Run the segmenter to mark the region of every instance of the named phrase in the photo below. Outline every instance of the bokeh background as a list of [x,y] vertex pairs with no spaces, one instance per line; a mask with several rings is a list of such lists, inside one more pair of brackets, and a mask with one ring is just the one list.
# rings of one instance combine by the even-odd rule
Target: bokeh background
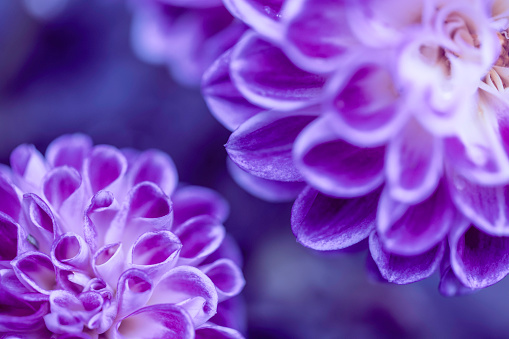
[[[148,65],[136,59],[130,47],[131,14],[123,0],[71,0],[57,12],[43,18],[29,14],[22,0],[0,0],[0,162],[8,165],[10,152],[20,143],[32,143],[43,152],[50,141],[64,133],[84,132],[92,136],[95,142],[142,149],[157,148],[170,154],[177,165],[182,181],[213,188],[226,197],[231,205],[231,215],[225,227],[237,241],[245,257],[244,271],[247,282],[243,295],[247,306],[247,335],[251,338],[294,338],[298,339],[361,338],[509,338],[509,279],[475,294],[453,298],[444,298],[438,292],[438,276],[407,286],[397,286],[373,282],[366,270],[366,252],[346,253],[317,253],[300,246],[292,235],[289,223],[291,204],[269,204],[247,194],[232,181],[226,170],[226,154],[223,147],[229,134],[209,113],[198,89],[180,87],[172,81],[166,68]],[[34,0],[42,3],[60,0]]]

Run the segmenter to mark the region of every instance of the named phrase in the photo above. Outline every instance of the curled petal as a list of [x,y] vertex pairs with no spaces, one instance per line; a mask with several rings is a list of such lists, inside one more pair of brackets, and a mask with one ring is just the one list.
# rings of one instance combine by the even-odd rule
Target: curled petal
[[450,199],[447,188],[445,184],[441,184],[429,198],[419,204],[413,205],[407,205],[399,202],[391,197],[387,190],[382,193],[378,207],[377,221],[378,227],[378,232],[386,250],[394,254],[405,255],[411,256],[420,254],[430,250],[443,240],[449,230],[457,220],[457,213],[455,208]]
[[281,29],[279,21],[283,0],[225,0],[223,3],[230,12],[231,13],[242,21],[267,38],[277,40],[281,38]]
[[343,199],[333,198],[322,194],[311,187],[307,187],[299,196],[293,205],[291,222],[293,231],[298,241],[305,246],[318,250],[333,250],[342,249],[353,245],[368,237],[371,232],[375,229],[376,209],[381,189],[378,189],[371,193],[358,198]]
[[118,190],[121,190],[122,181],[127,168],[127,161],[121,152],[114,147],[105,145],[99,145],[94,147],[90,154],[85,161],[84,172],[87,179],[94,194],[101,190],[108,190],[117,193]]
[[373,190],[381,185],[384,179],[384,147],[368,148],[359,148],[338,138],[336,133],[330,126],[328,117],[323,117],[318,119],[305,128],[296,141],[294,148],[294,154],[296,165],[308,183],[323,193],[338,197],[350,197],[363,195]]
[[444,242],[442,242],[430,250],[421,254],[413,256],[401,256],[387,252],[383,249],[382,244],[376,232],[372,232],[369,241],[369,246],[372,257],[378,267],[383,278],[390,282],[398,284],[406,284],[418,281],[427,278],[437,269],[444,254]]
[[12,170],[15,175],[33,187],[39,187],[43,177],[49,169],[48,165],[41,153],[37,151],[33,145],[24,144],[19,146],[11,153],[10,160]]
[[39,303],[36,308],[26,308],[24,309],[12,308],[7,305],[1,305],[5,307],[0,314],[0,332],[6,332],[13,331],[17,335],[10,338],[18,338],[19,332],[24,332],[33,331],[43,327],[44,323],[43,316],[48,313],[48,307],[47,303]]
[[95,251],[99,247],[103,247],[105,236],[120,208],[119,205],[112,192],[106,191],[98,191],[92,198],[90,204],[85,210],[84,237],[92,250]]
[[216,119],[231,131],[235,130],[239,126],[253,116],[266,110],[247,101],[237,89],[232,82],[229,68],[231,60],[232,48],[218,58],[209,68],[204,74],[202,80],[202,93],[209,109]]
[[216,192],[206,187],[194,186],[185,186],[183,187],[179,187],[173,195],[171,199],[173,203],[174,214],[174,221],[175,227],[196,216],[205,215],[215,218],[221,222],[225,221],[229,213],[229,206],[227,201],[220,195]]
[[179,238],[183,246],[180,255],[179,263],[184,264],[196,264],[202,261],[219,247],[225,236],[225,230],[222,224],[214,218],[207,216],[199,216],[190,219],[175,230],[175,233]]
[[18,253],[18,249],[21,235],[19,230],[20,226],[17,224],[10,218],[2,213],[0,213],[0,239],[2,239],[2,244],[0,247],[0,262],[5,261],[7,262],[12,260],[16,257]]
[[154,305],[142,308],[122,319],[116,326],[116,330],[112,331],[113,338],[118,339],[190,339],[194,338],[194,329],[192,320],[186,311],[175,305],[163,304],[161,305]]
[[65,290],[70,291],[76,294],[82,293],[91,280],[89,276],[85,273],[77,271],[73,271],[63,270],[59,269],[57,275],[57,281],[59,286]]
[[163,190],[167,195],[171,195],[175,188],[178,182],[178,175],[175,165],[170,157],[166,154],[157,150],[147,150],[139,155],[129,171],[129,179],[130,185],[134,186],[145,181],[153,182]]
[[16,221],[19,220],[20,210],[21,212],[21,206],[20,197],[14,185],[8,180],[6,176],[0,174],[0,212],[4,213],[8,215]]
[[196,268],[191,266],[178,266],[167,272],[155,287],[147,305],[162,304],[180,304],[188,312],[196,326],[203,324],[215,314],[217,309],[218,297],[214,283],[206,275]]
[[38,252],[25,252],[17,257],[11,262],[15,273],[19,280],[27,287],[45,295],[49,295],[56,285],[56,269],[48,256]]
[[200,267],[200,268],[212,281],[216,287],[218,295],[219,301],[220,302],[239,294],[245,285],[245,281],[241,270],[234,262],[228,259],[219,259],[213,263]]
[[242,339],[245,337],[236,330],[226,327],[219,326],[212,324],[206,324],[197,329],[196,330],[195,339],[205,339],[209,338],[220,339]]
[[282,202],[293,201],[299,194],[306,185],[304,182],[287,182],[264,179],[253,175],[245,171],[236,165],[231,159],[227,159],[227,167],[235,182],[247,191],[254,196],[267,201],[274,202]]
[[96,276],[102,279],[110,286],[117,286],[118,279],[124,270],[125,266],[125,256],[121,243],[116,243],[107,245],[98,250],[94,256],[92,263],[92,266]]
[[292,150],[295,140],[301,131],[317,117],[314,112],[271,112],[263,112],[252,118],[238,128],[230,137],[225,147],[232,161],[244,170],[253,175],[269,180],[286,181],[302,181],[302,177],[293,163]]
[[59,268],[65,270],[75,270],[88,271],[90,267],[90,263],[91,255],[87,244],[81,236],[69,232],[62,235],[55,240],[51,252],[51,257],[54,264]]
[[22,206],[28,233],[36,239],[38,249],[42,252],[49,254],[55,235],[58,234],[58,228],[56,221],[52,212],[48,205],[38,196],[32,193],[28,193],[23,196]]
[[392,196],[396,199],[402,202],[414,204],[422,201],[428,197],[435,189],[442,175],[443,169],[443,146],[441,140],[437,138],[422,128],[419,124],[413,120],[405,126],[403,130],[392,139],[387,149],[386,162],[386,167],[387,182]]
[[232,54],[230,68],[230,75],[235,85],[245,98],[256,105],[270,109],[283,110],[291,110],[311,105],[319,100],[325,81],[324,77],[305,72],[293,65],[279,48],[263,40],[253,32],[248,31],[236,45]]
[[77,316],[70,312],[66,313],[50,313],[44,316],[44,319],[46,326],[51,332],[59,334],[74,333],[79,333],[83,331],[83,327],[84,325],[81,319]]
[[451,266],[455,274],[462,284],[472,289],[477,289],[489,286],[499,281],[509,273],[509,237],[505,236],[493,236],[481,231],[466,221],[455,228],[449,235],[449,241],[451,252]]
[[142,271],[135,269],[129,269],[122,274],[119,280],[116,294],[118,306],[118,317],[123,317],[145,306],[150,297],[154,286],[151,278]]
[[350,30],[347,18],[345,1],[333,1],[321,0],[317,1],[307,0],[299,0],[286,2],[282,12],[282,20],[284,27],[284,34],[285,41],[284,48],[289,57],[300,67],[311,72],[322,73],[330,72],[338,68],[344,60],[349,48],[357,43]]
[[145,233],[134,243],[127,259],[128,264],[132,267],[141,270],[149,276],[155,281],[165,272],[172,268],[176,264],[182,245],[178,237],[169,231],[160,231],[156,232],[149,232]]
[[92,140],[87,135],[81,134],[74,134],[70,135],[65,135],[58,138],[51,142],[46,151],[46,158],[49,164],[53,167],[68,166],[80,171],[82,170],[83,162],[92,148]]

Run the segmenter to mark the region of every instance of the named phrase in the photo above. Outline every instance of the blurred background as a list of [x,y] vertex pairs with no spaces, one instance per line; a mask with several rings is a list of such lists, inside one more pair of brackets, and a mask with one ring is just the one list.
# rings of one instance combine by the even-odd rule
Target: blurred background
[[[253,197],[243,191],[231,180],[226,170],[226,155],[223,146],[230,134],[209,113],[198,89],[183,88],[173,82],[165,66],[147,65],[136,58],[130,46],[131,14],[123,0],[73,0],[66,3],[61,0],[1,0],[0,8],[0,163],[9,164],[9,153],[20,143],[33,143],[41,152],[55,138],[65,133],[83,132],[89,134],[95,142],[140,149],[157,148],[170,154],[177,165],[181,181],[213,188],[227,198],[231,205],[231,214],[225,228],[237,241],[245,258],[244,271],[247,282],[243,295],[247,305],[247,333],[250,338],[313,338],[509,338],[509,279],[472,295],[446,299],[437,292],[438,276],[407,286],[397,286],[374,282],[366,272],[366,252],[346,253],[316,253],[297,244],[290,228],[290,204],[270,204]],[[55,4],[49,10],[40,4]]]

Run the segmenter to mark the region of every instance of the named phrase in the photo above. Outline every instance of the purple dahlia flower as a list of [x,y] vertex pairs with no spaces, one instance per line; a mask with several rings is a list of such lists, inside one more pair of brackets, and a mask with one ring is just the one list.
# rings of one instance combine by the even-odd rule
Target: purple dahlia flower
[[150,63],[167,65],[176,81],[184,85],[193,86],[199,85],[203,72],[225,51],[235,44],[245,30],[245,25],[235,19],[224,7],[220,0],[131,0],[132,9],[134,14],[131,38],[134,50],[140,59]]
[[[223,54],[206,73],[203,80],[203,92],[214,115],[233,132],[226,146],[234,177],[250,191],[267,199],[278,200],[297,196],[292,213],[292,228],[299,242],[316,250],[339,250],[368,239],[371,256],[383,279],[400,284],[410,283],[427,277],[440,268],[442,278],[439,290],[449,295],[486,287],[502,279],[509,271],[509,96],[509,1],[418,0],[409,2],[401,0],[326,1],[322,0],[224,0],[232,13],[252,27],[232,49]],[[269,33],[260,24],[259,15],[270,22],[274,30]]]
[[217,193],[206,188],[194,186],[177,187],[178,179],[175,166],[166,154],[156,150],[140,151],[122,150],[106,145],[93,146],[87,135],[65,135],[52,142],[43,157],[32,145],[21,145],[11,154],[11,167],[0,167],[0,230],[3,244],[0,250],[0,333],[18,338],[243,338],[239,331],[230,327],[239,327],[243,321],[237,316],[238,304],[231,302],[244,286],[239,252],[232,240],[226,236],[222,223],[228,215],[228,205]]

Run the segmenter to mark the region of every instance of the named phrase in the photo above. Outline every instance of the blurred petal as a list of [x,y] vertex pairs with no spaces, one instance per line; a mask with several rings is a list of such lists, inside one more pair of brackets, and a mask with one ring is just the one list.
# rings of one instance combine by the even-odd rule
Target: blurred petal
[[301,244],[316,250],[339,250],[354,245],[367,237],[375,229],[376,209],[381,189],[376,190],[369,194],[358,198],[342,199],[329,197],[308,186],[300,195],[293,205],[291,222],[294,235]]
[[195,338],[198,339],[243,339],[244,337],[237,331],[233,329],[212,324],[208,324],[202,326],[196,330]]
[[200,267],[201,271],[207,275],[212,281],[216,287],[220,303],[221,302],[234,296],[240,293],[244,286],[245,282],[242,272],[238,266],[233,261],[222,258],[210,264]]
[[1,213],[0,214],[0,238],[2,242],[2,246],[0,246],[0,262],[5,261],[7,262],[12,260],[16,257],[18,253],[19,231],[19,225],[17,224],[10,218]]
[[67,166],[72,167],[78,171],[82,171],[83,162],[92,148],[92,140],[87,135],[81,134],[73,134],[71,135],[65,135],[58,138],[51,142],[46,151],[46,158],[48,162],[52,167]]
[[21,208],[20,196],[19,196],[15,186],[3,175],[0,174],[0,211],[12,217],[15,221],[19,220]]
[[38,187],[49,168],[47,162],[39,151],[32,145],[23,144],[19,146],[11,153],[10,160],[12,171],[32,187]]

